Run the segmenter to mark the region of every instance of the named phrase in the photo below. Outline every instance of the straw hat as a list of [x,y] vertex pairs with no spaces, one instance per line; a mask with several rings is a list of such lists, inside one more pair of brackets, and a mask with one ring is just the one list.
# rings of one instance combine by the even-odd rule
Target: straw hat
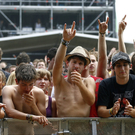
[[90,61],[89,57],[85,51],[83,47],[79,46],[76,47],[69,53],[65,56],[64,61],[66,62],[69,57],[74,56],[80,56],[86,59],[86,65],[89,65]]

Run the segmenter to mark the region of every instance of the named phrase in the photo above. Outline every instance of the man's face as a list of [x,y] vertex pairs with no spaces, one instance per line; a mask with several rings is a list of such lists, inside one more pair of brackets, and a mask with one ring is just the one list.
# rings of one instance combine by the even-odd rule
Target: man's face
[[129,77],[129,63],[127,61],[123,60],[120,60],[116,62],[115,65],[114,70],[117,77],[123,79],[121,78],[125,78]]
[[43,62],[38,62],[37,67],[37,69],[41,69],[41,68],[45,69],[46,67],[45,68],[45,63]]
[[89,65],[89,71],[90,73],[95,72],[96,72],[97,64],[96,57],[94,55],[90,55],[90,59],[91,61]]
[[16,70],[16,67],[12,67],[10,70],[10,74],[11,73]]
[[68,65],[70,66],[68,68],[70,72],[73,72],[75,70],[80,73],[82,73],[82,71],[83,71],[85,66],[84,65],[84,61],[81,60],[77,57],[75,57],[71,59]]
[[20,80],[19,82],[15,82],[17,83],[19,87],[21,92],[23,93],[27,93],[28,94],[32,89],[34,85],[34,82],[36,81],[33,80],[29,82],[24,81]]

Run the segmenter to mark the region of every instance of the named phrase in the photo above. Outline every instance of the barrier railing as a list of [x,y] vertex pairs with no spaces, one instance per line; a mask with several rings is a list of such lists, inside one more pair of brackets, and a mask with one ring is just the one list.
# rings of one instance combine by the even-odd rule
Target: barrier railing
[[48,118],[48,119],[52,124],[51,126],[50,124],[44,127],[36,122],[35,122],[32,124],[27,121],[23,120],[11,119],[12,118],[6,119],[2,119],[0,122],[1,129],[0,131],[1,135],[134,135],[135,133],[135,119],[133,118],[94,118],[86,117],[88,118],[72,117],[68,117],[64,118]]

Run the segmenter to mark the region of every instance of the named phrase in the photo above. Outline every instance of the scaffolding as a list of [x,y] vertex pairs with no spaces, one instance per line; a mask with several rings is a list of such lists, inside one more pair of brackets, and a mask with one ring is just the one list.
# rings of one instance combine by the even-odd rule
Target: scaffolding
[[[8,33],[9,36],[16,35],[22,35],[35,33],[39,33],[48,31],[52,31],[56,29],[63,29],[63,24],[61,23],[61,19],[56,19],[60,16],[62,16],[62,20],[67,21],[71,20],[73,21],[70,17],[70,15],[74,14],[73,18],[77,16],[78,16],[76,20],[77,23],[76,28],[78,33],[84,33],[97,35],[98,33],[98,27],[96,26],[97,20],[98,19],[102,16],[103,16],[103,21],[105,21],[107,15],[108,16],[110,17],[110,21],[108,30],[107,35],[109,37],[116,37],[115,24],[115,0],[0,0],[0,13],[9,23],[9,24],[13,26],[13,28],[9,30],[10,29],[1,29],[0,32],[2,38],[3,33]],[[47,30],[45,26],[37,29],[34,29],[30,26],[24,26],[23,24],[25,17],[22,15],[26,13],[24,12],[27,12],[27,14],[31,15],[31,13],[41,13],[45,14],[45,13],[49,16],[47,21],[49,22],[49,27]],[[18,27],[12,19],[12,17],[8,17],[7,12],[9,15],[9,11],[11,15],[13,13],[18,13]],[[68,19],[67,17],[66,19],[66,14],[70,14]]]

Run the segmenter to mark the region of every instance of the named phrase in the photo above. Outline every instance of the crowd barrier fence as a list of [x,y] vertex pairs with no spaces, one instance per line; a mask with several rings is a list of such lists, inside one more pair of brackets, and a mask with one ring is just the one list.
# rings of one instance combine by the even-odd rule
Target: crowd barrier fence
[[134,135],[135,133],[135,119],[133,118],[97,118],[99,117],[95,118],[85,117],[87,118],[81,117],[65,117],[61,118],[48,118],[48,119],[52,124],[51,126],[50,124],[44,127],[36,122],[32,123],[28,123],[28,121],[26,120],[20,120],[9,118],[1,119],[0,124],[1,127],[0,130],[1,135]]

